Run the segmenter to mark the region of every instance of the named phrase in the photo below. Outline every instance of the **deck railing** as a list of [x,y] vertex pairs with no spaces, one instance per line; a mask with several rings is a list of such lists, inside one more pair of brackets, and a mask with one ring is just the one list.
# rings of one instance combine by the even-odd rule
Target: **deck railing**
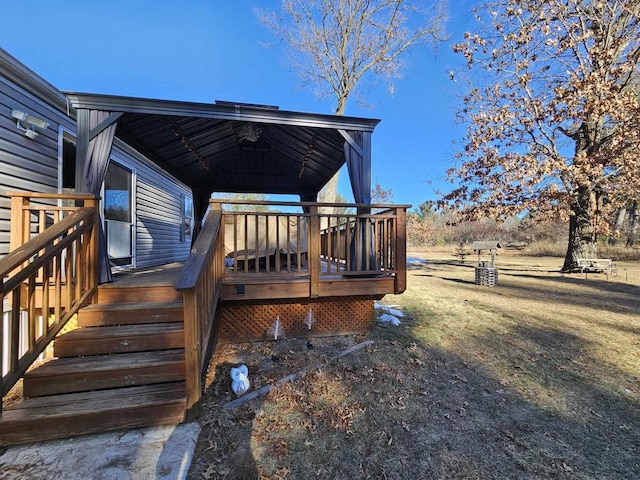
[[[0,329],[0,388],[3,398],[82,305],[88,302],[96,291],[97,279],[98,200],[95,196],[22,193],[12,193],[11,252],[0,260],[0,297],[3,307]],[[81,203],[79,207],[61,207],[45,203],[65,198],[70,201]]]
[[[310,276],[311,296],[320,279],[336,275],[347,276],[387,275],[394,277],[396,293],[401,293],[406,287],[406,205],[327,204],[304,202],[272,202],[217,200],[222,203],[234,206],[243,205],[243,210],[228,210],[223,213],[223,239],[228,268],[226,275],[269,273],[279,273]],[[302,207],[303,212],[280,212],[275,209],[284,207]],[[320,207],[330,207],[343,213],[320,213]]]
[[298,275],[306,275],[307,262],[309,221],[310,215],[303,213],[285,213],[273,211],[248,212],[230,211],[225,211],[223,215],[224,219],[224,228],[225,250],[232,273],[249,273],[270,272]]
[[344,275],[357,275],[383,273],[396,274],[398,270],[397,252],[398,248],[397,240],[398,236],[399,218],[398,209],[386,209],[380,212],[355,214],[341,214],[325,215],[329,219],[328,226],[321,231],[321,257],[327,260],[327,268],[323,270],[322,275],[330,275],[334,272],[339,272]]
[[220,235],[222,214],[221,210],[212,210],[208,215],[174,288],[183,293],[186,379],[187,405],[187,420],[190,421],[196,418],[198,414],[202,388],[201,380],[207,358],[207,351],[213,330],[215,315],[224,268],[224,258],[223,243]]

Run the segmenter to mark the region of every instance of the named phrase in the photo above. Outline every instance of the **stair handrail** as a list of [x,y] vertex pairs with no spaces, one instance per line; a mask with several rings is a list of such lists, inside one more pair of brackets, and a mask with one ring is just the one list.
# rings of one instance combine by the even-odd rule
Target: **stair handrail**
[[[35,266],[50,259],[58,252],[55,252],[70,243],[76,237],[68,234],[70,230],[75,229],[76,225],[81,225],[81,233],[91,228],[91,225],[84,221],[91,218],[95,213],[95,209],[87,207],[76,210],[68,215],[61,221],[56,223],[42,233],[31,239],[8,254],[0,259],[0,277],[5,278],[13,271],[20,267],[22,263],[29,261],[33,259],[29,266],[17,273],[11,280],[18,278],[18,282],[24,281],[25,272],[30,272]],[[59,242],[54,244],[54,242],[61,237],[65,238]]]
[[186,420],[191,421],[198,416],[202,391],[202,374],[213,329],[217,304],[220,292],[224,270],[224,247],[221,235],[222,211],[212,209],[207,216],[204,224],[194,244],[174,288],[183,293],[185,351],[185,377],[187,400]]
[[[73,316],[77,310],[91,299],[97,288],[97,280],[95,259],[97,252],[97,209],[93,207],[82,207],[70,213],[66,217],[16,248],[0,260],[0,298],[3,306],[0,324],[0,391],[4,397]],[[4,365],[4,351],[5,323],[9,331],[8,365]],[[22,352],[20,344],[21,334],[26,336],[26,351]],[[42,304],[38,310],[36,300],[39,294]]]

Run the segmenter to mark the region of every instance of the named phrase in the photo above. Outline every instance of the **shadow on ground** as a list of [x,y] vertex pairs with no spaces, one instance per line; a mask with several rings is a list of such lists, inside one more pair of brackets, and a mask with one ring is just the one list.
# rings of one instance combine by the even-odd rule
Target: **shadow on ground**
[[[377,326],[370,336],[376,344],[285,387],[275,394],[226,414],[220,411],[220,396],[226,396],[214,385],[208,393],[202,418],[203,430],[189,478],[275,478],[514,479],[576,479],[595,478],[620,479],[640,478],[638,402],[603,385],[588,374],[595,360],[587,355],[588,347],[579,337],[559,330],[523,327],[514,329],[506,338],[487,335],[471,339],[467,351],[455,354],[430,346],[413,333],[427,318],[406,319],[401,327]],[[511,367],[514,376],[497,376],[489,364],[519,357],[523,358]],[[548,391],[555,399],[539,399],[527,389],[528,382],[536,385],[535,392]],[[231,364],[221,364],[218,373],[224,378]],[[485,352],[486,362],[473,353]]]
[[[220,406],[229,400],[228,370],[240,360],[248,362],[250,372],[259,372],[253,387],[282,377],[318,360],[294,342],[279,365],[268,365],[270,345],[250,344],[238,346],[232,361],[214,357],[215,378],[207,390],[201,420],[203,427],[189,478],[197,478],[460,479],[619,479],[640,478],[640,410],[638,373],[626,371],[598,353],[598,336],[545,322],[535,305],[552,305],[559,317],[580,306],[594,310],[597,325],[606,335],[614,331],[637,336],[640,326],[615,322],[615,315],[640,311],[638,286],[556,275],[538,266],[530,269],[507,268],[498,288],[477,286],[473,280],[473,266],[447,262],[426,262],[410,267],[409,291],[402,296],[389,299],[411,313],[399,327],[377,324],[369,336],[374,345],[328,365],[260,399],[226,413]],[[322,347],[335,352],[363,338],[336,337]],[[446,311],[437,298],[466,306],[455,312]],[[417,279],[427,282],[418,293],[408,294]],[[466,325],[486,321],[486,328],[464,330]],[[425,298],[443,285],[453,285],[438,296]],[[503,298],[504,305],[491,304],[494,297]]]

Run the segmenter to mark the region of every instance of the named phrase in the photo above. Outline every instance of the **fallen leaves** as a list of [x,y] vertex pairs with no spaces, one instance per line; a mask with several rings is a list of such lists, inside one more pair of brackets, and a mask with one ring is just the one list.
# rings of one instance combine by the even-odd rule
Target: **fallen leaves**
[[[490,311],[472,308],[475,330],[468,325],[468,315],[447,315],[447,326],[391,332],[387,328],[373,331],[374,345],[349,358],[342,359],[289,384],[236,415],[218,415],[226,394],[225,375],[213,381],[220,386],[214,398],[209,390],[204,401],[203,428],[194,465],[203,457],[207,462],[191,478],[207,478],[201,473],[208,470],[209,478],[235,479],[233,455],[244,452],[254,471],[245,478],[419,478],[491,478],[494,466],[509,479],[520,475],[535,478],[604,478],[617,468],[630,475],[636,418],[620,406],[630,406],[635,399],[637,379],[624,375],[599,359],[581,343],[587,336],[566,319],[543,316],[552,309],[544,304],[529,318],[523,310],[517,318],[495,314],[498,309],[515,308],[513,301],[497,305],[493,296]],[[328,345],[336,341],[335,352],[363,339],[351,340],[314,340],[315,349],[282,348],[283,362],[275,366],[269,359],[262,371],[259,357],[251,363],[258,382],[266,383],[304,367],[304,361],[312,361],[318,353],[331,355]],[[547,296],[542,283],[529,290],[530,276],[510,280],[519,291]],[[459,330],[464,324],[467,332],[449,343],[439,344],[442,332]],[[430,279],[425,291],[414,297],[434,295],[433,306],[439,299]],[[468,297],[473,287],[460,282],[448,282]],[[610,395],[602,379],[608,371],[617,395]],[[548,281],[555,291],[576,285]],[[259,345],[241,350],[243,355],[259,350]],[[556,365],[566,365],[568,372],[557,371]],[[628,343],[621,342],[623,354],[629,350]],[[598,316],[588,321],[595,330]],[[501,342],[504,333],[509,335],[510,343]],[[412,300],[410,290],[402,297]],[[434,320],[428,317],[415,323]],[[580,444],[579,452],[571,448]],[[593,456],[582,455],[588,450]]]
[[330,429],[340,431],[347,433],[352,433],[353,431],[352,427],[353,427],[355,411],[352,407],[337,407],[336,409],[332,410],[330,418],[328,422]]

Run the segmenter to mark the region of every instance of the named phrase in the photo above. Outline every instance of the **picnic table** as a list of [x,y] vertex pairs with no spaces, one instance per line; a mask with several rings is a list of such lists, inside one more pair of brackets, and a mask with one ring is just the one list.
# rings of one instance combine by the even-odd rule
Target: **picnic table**
[[577,267],[581,270],[582,273],[605,273],[608,277],[608,275],[613,273],[617,273],[617,269],[613,263],[611,259],[593,258],[576,258]]

